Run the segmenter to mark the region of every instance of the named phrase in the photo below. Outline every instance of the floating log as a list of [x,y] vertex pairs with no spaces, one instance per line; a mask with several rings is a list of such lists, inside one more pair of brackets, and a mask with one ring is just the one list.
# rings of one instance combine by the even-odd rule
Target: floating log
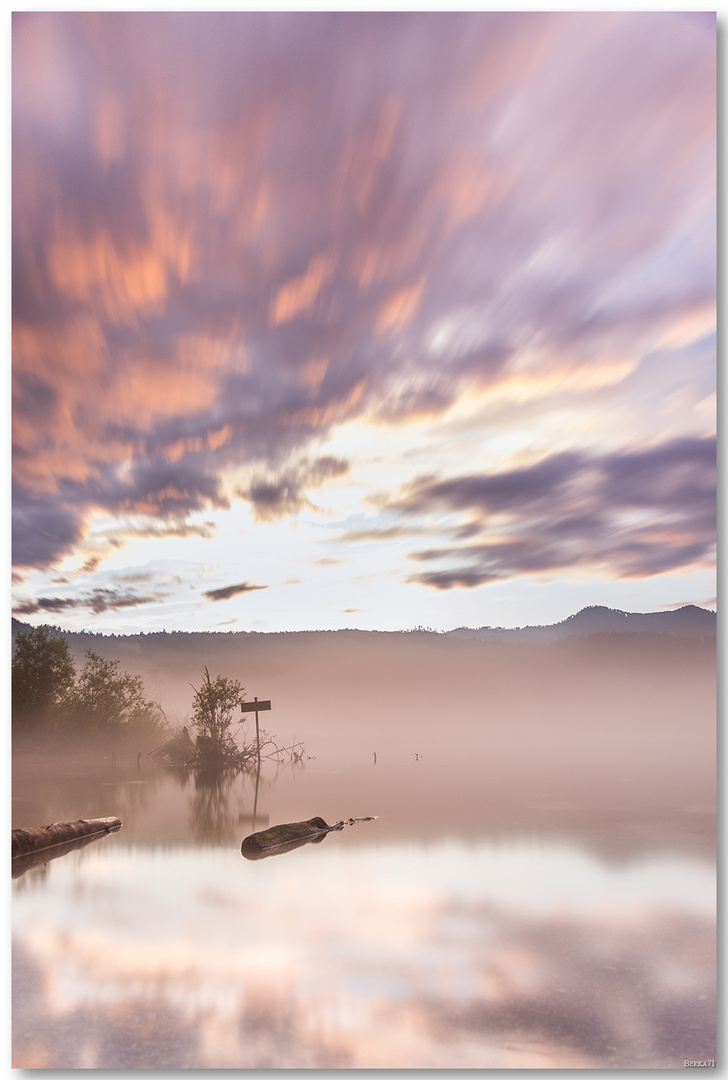
[[103,832],[99,832],[51,847],[29,852],[12,858],[12,878],[17,879],[31,869],[43,866],[50,862],[98,841],[107,834]]
[[244,839],[241,846],[241,853],[246,859],[255,860],[293,850],[307,843],[320,843],[329,832],[342,830],[346,825],[351,825],[358,822],[376,820],[374,817],[350,818],[330,825],[321,817],[317,816],[306,821],[283,824],[252,834]]
[[123,822],[117,817],[105,817],[96,819],[82,819],[69,823],[54,823],[46,826],[26,829],[17,829],[12,831],[12,859],[19,857],[57,847],[87,837],[101,835],[120,828]]

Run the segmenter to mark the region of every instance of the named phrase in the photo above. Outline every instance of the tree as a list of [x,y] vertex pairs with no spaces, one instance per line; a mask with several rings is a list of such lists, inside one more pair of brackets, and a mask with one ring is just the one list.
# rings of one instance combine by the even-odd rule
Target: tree
[[[230,728],[233,720],[233,712],[244,701],[245,691],[239,682],[223,676],[217,676],[213,682],[206,667],[200,690],[194,688],[192,725],[202,738],[202,745],[208,744],[208,757],[222,764],[235,762],[240,754],[240,749]],[[198,753],[201,748],[198,741]]]
[[[291,747],[279,748],[269,733],[261,729],[255,740],[247,740],[244,734],[240,744],[231,730],[234,710],[240,707],[245,699],[245,691],[239,682],[220,675],[213,682],[206,667],[200,690],[194,688],[192,726],[199,732],[195,749],[195,765],[211,771],[228,768],[252,770],[260,766],[261,758],[272,759],[279,763],[286,760],[301,762],[304,751],[303,744],[296,742]],[[158,760],[169,759],[180,737],[158,748]]]
[[49,626],[40,626],[19,634],[16,639],[12,664],[12,702],[13,724],[42,725],[52,719],[66,702],[73,689],[75,674],[75,669],[65,637],[54,634]]
[[145,698],[142,678],[125,673],[118,674],[119,661],[107,661],[90,650],[86,650],[86,662],[75,688],[69,699],[76,723],[98,733],[154,734],[164,726],[164,714],[158,704]]

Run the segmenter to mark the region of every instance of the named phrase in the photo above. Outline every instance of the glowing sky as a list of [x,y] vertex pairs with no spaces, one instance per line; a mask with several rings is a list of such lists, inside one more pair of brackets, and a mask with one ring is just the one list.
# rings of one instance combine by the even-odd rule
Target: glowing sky
[[103,13],[16,13],[13,18],[13,508],[14,613],[29,622],[108,631],[450,627],[554,622],[593,602],[634,611],[714,602],[715,478],[716,88],[714,16],[671,13]]

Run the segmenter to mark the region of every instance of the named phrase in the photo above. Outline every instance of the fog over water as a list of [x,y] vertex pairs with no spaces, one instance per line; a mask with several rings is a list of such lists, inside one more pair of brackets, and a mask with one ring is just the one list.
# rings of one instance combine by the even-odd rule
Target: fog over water
[[[431,633],[371,634],[353,631],[324,634],[149,635],[130,638],[68,637],[77,658],[89,647],[139,676],[173,722],[184,722],[203,668],[241,680],[249,696],[273,701],[260,720],[282,743],[302,739],[307,757],[303,764],[210,781],[190,771],[158,766],[129,746],[116,757],[85,746],[15,751],[13,826],[118,813],[124,827],[117,833],[20,875],[14,884],[14,1059],[20,1068],[347,1068],[682,1067],[684,1058],[715,1058],[715,638],[652,634],[595,634],[542,643],[485,641]],[[240,857],[241,839],[255,830],[318,815],[331,822],[352,816],[377,816],[297,850],[250,864]]]
[[[70,635],[69,640],[80,660],[85,647],[120,661],[121,668],[142,676],[149,695],[161,703],[172,723],[183,723],[189,716],[194,685],[198,685],[203,668],[241,680],[249,697],[272,700],[272,711],[261,714],[261,722],[285,746],[295,737],[302,740],[316,768],[368,765],[377,753],[378,775],[414,762],[435,770],[439,782],[429,785],[425,806],[417,798],[399,799],[393,819],[405,829],[441,830],[454,815],[461,829],[471,820],[483,825],[483,800],[489,792],[507,821],[506,801],[523,790],[556,803],[538,808],[537,820],[546,812],[558,816],[556,804],[568,793],[619,817],[627,805],[712,807],[715,796],[715,639],[648,634],[597,634],[541,644],[490,642],[429,633],[386,634],[352,631],[330,633],[268,634],[150,635],[118,639]],[[384,811],[357,805],[337,811],[339,817]],[[343,783],[350,799],[357,787],[349,777]],[[406,773],[399,779],[402,790],[409,784]]]

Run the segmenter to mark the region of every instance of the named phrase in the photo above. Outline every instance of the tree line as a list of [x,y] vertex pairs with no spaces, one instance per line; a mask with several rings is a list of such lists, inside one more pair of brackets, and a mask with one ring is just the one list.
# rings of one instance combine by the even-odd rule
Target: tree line
[[12,663],[12,719],[14,735],[33,734],[135,740],[137,745],[149,746],[164,740],[152,753],[153,760],[215,768],[250,769],[264,759],[302,761],[303,745],[297,742],[289,747],[278,747],[272,735],[261,729],[255,738],[243,728],[244,717],[236,721],[234,714],[245,699],[245,690],[238,681],[219,675],[213,680],[206,667],[200,687],[195,687],[189,724],[198,735],[194,743],[186,727],[172,729],[160,705],[146,697],[141,677],[118,671],[119,662],[104,659],[91,650],[86,650],[84,667],[78,673],[65,637],[46,625],[17,634]]
[[14,733],[53,733],[135,736],[144,740],[157,736],[167,728],[166,718],[160,705],[146,697],[142,679],[118,670],[120,662],[107,660],[87,649],[84,667],[78,673],[65,638],[46,626],[40,626],[19,634],[15,640],[12,664],[12,720]]

